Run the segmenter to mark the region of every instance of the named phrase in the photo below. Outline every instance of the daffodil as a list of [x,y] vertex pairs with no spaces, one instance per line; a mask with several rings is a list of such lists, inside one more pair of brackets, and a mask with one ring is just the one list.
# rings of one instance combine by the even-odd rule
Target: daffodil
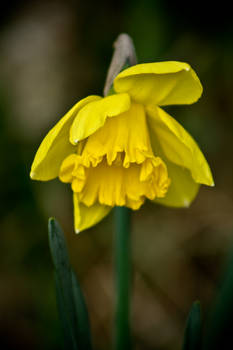
[[42,142],[36,154],[30,174],[32,179],[46,181],[58,177],[63,183],[70,183],[73,193],[75,230],[79,232],[94,225],[106,216],[114,206],[124,206],[137,210],[148,199],[154,202],[174,207],[187,207],[193,201],[201,184],[213,186],[214,184],[209,166],[203,154],[197,144],[187,131],[172,117],[160,107],[168,105],[189,104],[196,102],[202,94],[202,86],[196,74],[188,64],[180,62],[169,61],[156,63],[138,64],[122,71],[114,80],[113,86],[115,93],[106,97],[90,96],[80,101],[51,129]]

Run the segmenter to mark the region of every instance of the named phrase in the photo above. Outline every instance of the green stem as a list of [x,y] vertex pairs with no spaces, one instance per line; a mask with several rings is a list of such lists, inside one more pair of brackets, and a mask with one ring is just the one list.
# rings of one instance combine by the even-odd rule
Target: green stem
[[116,328],[115,335],[115,350],[130,350],[131,346],[130,327],[130,297],[131,275],[131,261],[130,228],[130,209],[123,207],[115,207],[115,253],[116,275],[116,305],[115,324]]

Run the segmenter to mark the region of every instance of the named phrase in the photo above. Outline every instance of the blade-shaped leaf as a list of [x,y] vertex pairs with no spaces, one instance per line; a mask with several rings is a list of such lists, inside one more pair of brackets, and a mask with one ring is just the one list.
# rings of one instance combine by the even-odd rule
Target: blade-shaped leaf
[[66,243],[63,232],[60,226],[57,221],[53,218],[50,218],[48,222],[49,241],[52,258],[54,266],[58,271],[68,270],[70,265]]
[[74,350],[91,350],[91,340],[88,316],[85,301],[77,280],[71,268],[66,243],[62,229],[55,219],[51,218],[48,225],[49,237],[49,241],[52,258],[55,269],[56,293],[59,313],[64,332],[66,344],[66,348]]
[[193,304],[188,317],[185,330],[183,344],[183,350],[199,350],[201,349],[202,329],[201,312],[200,303],[197,301],[193,303]]
[[229,257],[227,266],[224,278],[221,286],[217,295],[209,316],[207,326],[204,347],[205,350],[212,350],[219,349],[223,350],[228,349],[233,349],[233,335],[232,331],[233,327],[233,251]]
[[84,297],[77,279],[73,271],[71,271],[72,285],[73,296],[74,298],[75,311],[78,316],[78,336],[80,349],[91,350],[92,348],[91,334],[89,320],[88,312],[85,301]]
[[77,344],[77,334],[76,336],[77,328],[77,321],[74,309],[74,303],[72,291],[72,286],[71,273],[69,261],[68,253],[64,236],[63,232],[60,226],[56,220],[52,218],[50,218],[48,223],[49,241],[52,258],[55,269],[56,289],[58,308],[66,340],[69,336],[69,344],[72,344],[72,349],[78,349]]
[[65,344],[68,349],[77,349],[76,341],[74,332],[73,331],[70,319],[65,306],[66,304],[64,300],[64,297],[61,288],[59,279],[56,270],[55,272],[56,293],[57,301],[57,305],[61,323],[63,329]]

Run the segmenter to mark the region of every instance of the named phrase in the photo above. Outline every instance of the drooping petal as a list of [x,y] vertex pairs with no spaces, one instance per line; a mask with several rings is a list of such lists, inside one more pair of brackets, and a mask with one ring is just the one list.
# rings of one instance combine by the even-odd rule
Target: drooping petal
[[75,145],[81,140],[86,138],[92,134],[104,125],[105,121],[108,117],[114,117],[130,109],[130,98],[128,94],[124,93],[125,94],[117,94],[108,96],[98,101],[95,101],[80,110],[73,122],[70,132],[70,142]]
[[133,66],[121,72],[114,80],[114,87],[115,91],[120,93],[127,92],[134,101],[146,105],[150,104],[164,106],[162,105],[181,104],[190,104],[196,102],[202,94],[202,86],[196,74],[193,70],[187,63],[172,61],[166,61],[168,62],[163,62],[140,64]]
[[43,140],[37,152],[32,165],[31,170],[30,177],[35,180],[40,180],[45,181],[50,180],[58,176],[60,166],[64,158],[69,154],[74,152],[74,147],[69,141],[69,130],[74,119],[80,109],[91,102],[101,98],[93,95],[83,99],[71,108],[68,112],[49,132]]
[[96,202],[93,206],[89,207],[88,207],[84,204],[79,201],[77,192],[73,194],[74,214],[74,220],[75,232],[78,233],[93,226],[103,219],[104,217],[108,215],[112,208],[108,206],[102,205]]
[[175,207],[188,207],[192,202],[195,198],[198,192],[200,185],[194,181],[190,171],[187,169],[169,161],[165,155],[163,149],[162,149],[156,134],[155,134],[153,129],[151,127],[150,131],[152,148],[154,152],[162,158],[165,163],[167,167],[169,177],[171,180],[171,182],[165,197],[163,198],[154,198],[153,202],[168,206]]
[[160,204],[173,207],[188,207],[195,198],[198,192],[200,185],[194,181],[189,170],[179,166],[164,159],[167,166],[169,178],[171,179],[171,183],[166,194],[165,198],[155,198],[153,201]]
[[169,161],[189,170],[195,182],[211,186],[214,186],[214,182],[212,176],[210,168],[203,154],[197,144],[187,131],[173,118],[167,113],[159,107],[148,106],[147,109],[148,121],[152,136],[152,143],[154,138],[161,148],[164,154]]

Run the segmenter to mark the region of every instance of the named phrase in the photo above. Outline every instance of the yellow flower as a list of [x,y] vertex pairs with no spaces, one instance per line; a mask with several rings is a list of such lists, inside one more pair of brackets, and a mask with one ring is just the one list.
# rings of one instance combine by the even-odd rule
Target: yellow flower
[[174,207],[187,207],[195,197],[201,184],[213,186],[213,180],[208,163],[194,140],[183,127],[160,107],[175,104],[191,104],[198,100],[202,93],[202,86],[197,76],[188,64],[170,61],[135,65],[121,72],[114,80],[114,89],[116,93],[106,97],[90,96],[78,102],[50,131],[44,139],[37,152],[33,163],[30,175],[32,179],[46,181],[58,177],[62,182],[70,183],[73,191],[75,231],[79,232],[94,225],[107,215],[114,206],[126,206],[133,209],[139,209],[147,198],[155,202]]

